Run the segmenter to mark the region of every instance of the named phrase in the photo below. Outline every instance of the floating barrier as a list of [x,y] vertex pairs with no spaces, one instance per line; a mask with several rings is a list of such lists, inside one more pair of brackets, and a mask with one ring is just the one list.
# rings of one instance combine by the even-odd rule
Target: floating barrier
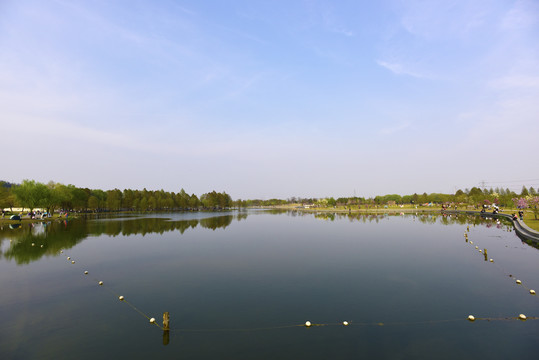
[[[523,283],[522,285],[522,281],[518,279],[515,280],[516,284],[521,285],[528,290],[531,295],[535,295],[535,290],[527,288]],[[506,275],[510,277],[513,277],[513,275],[508,273],[507,271],[500,266],[498,264],[498,268]],[[487,250],[486,248],[482,251],[484,251],[485,261],[487,261]],[[494,261],[491,257],[488,261],[492,263],[494,263]],[[468,239],[465,232],[466,240],[467,242],[468,240]],[[473,244],[473,241],[469,241],[470,244]],[[475,249],[478,249],[478,247],[476,244]],[[478,251],[481,252],[482,252],[480,248]]]
[[[371,322],[367,323],[343,321],[338,323],[314,323],[307,321],[302,324],[296,324],[266,327],[252,328],[236,328],[192,329],[184,329],[180,328],[171,330],[169,326],[169,312],[163,313],[163,326],[159,325],[154,317],[149,316],[127,301],[124,296],[115,294],[119,301],[125,303],[147,319],[149,323],[155,325],[159,328],[164,331],[164,340],[166,335],[167,342],[163,344],[168,344],[168,331],[191,332],[232,332],[253,331],[272,330],[299,327],[304,327],[309,328],[314,327],[337,326],[342,326],[346,327],[353,326],[379,326],[429,324],[463,321],[463,318],[455,319],[437,320],[433,320],[410,322]],[[517,315],[519,316],[498,318],[478,318],[473,315],[469,315],[465,320],[470,322],[481,321],[504,321],[519,320],[523,321],[530,320],[538,320],[539,317],[529,317],[523,314]],[[114,294],[111,290],[104,286],[104,282],[100,279],[97,284]],[[487,249],[482,250],[475,246],[480,252],[484,252],[485,260],[487,262]],[[468,241],[468,234],[465,233],[466,242],[473,245],[473,241]],[[516,283],[524,287],[521,280],[516,279]],[[530,294],[535,295],[535,290],[528,289]],[[488,261],[494,264],[494,261],[491,257]],[[84,274],[88,275],[89,271],[85,269]],[[66,260],[72,260],[69,255]],[[63,255],[63,249],[59,252]],[[74,259],[70,263],[75,264]],[[508,277],[514,277],[510,273]]]

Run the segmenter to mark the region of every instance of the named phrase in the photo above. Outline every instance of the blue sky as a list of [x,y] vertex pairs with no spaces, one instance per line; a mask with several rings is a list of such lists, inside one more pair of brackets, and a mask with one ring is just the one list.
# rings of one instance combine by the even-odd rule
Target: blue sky
[[451,193],[486,181],[494,186],[539,186],[539,1],[87,1],[4,0],[0,2],[0,142],[4,155],[0,179],[17,182],[23,179],[48,180],[84,187],[106,189],[116,188],[181,190],[199,194],[214,190],[228,192],[234,198],[369,196],[391,193],[438,192]]

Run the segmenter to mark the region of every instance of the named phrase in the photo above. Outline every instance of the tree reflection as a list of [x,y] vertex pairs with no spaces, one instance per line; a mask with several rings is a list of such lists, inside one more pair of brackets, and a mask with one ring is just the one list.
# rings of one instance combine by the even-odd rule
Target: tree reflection
[[0,247],[3,248],[2,243],[6,241],[10,241],[9,247],[0,256],[8,260],[13,260],[19,265],[28,264],[45,256],[58,256],[61,250],[70,249],[90,236],[106,235],[111,236],[119,236],[144,235],[154,233],[162,234],[166,232],[178,231],[182,235],[186,230],[196,228],[199,224],[202,228],[214,230],[223,229],[229,226],[235,218],[239,221],[247,218],[247,213],[241,213],[235,216],[230,215],[184,220],[172,220],[165,218],[133,217],[131,218],[99,220],[95,221],[82,219],[76,219],[68,221],[57,221],[23,224],[16,229],[7,225],[0,227]]

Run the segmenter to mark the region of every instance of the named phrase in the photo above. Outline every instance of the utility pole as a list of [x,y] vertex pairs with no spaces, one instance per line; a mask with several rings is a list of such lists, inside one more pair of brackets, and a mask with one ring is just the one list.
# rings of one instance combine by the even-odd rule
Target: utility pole
[[480,185],[483,191],[485,189],[486,185],[486,181],[484,180],[483,179],[480,183]]

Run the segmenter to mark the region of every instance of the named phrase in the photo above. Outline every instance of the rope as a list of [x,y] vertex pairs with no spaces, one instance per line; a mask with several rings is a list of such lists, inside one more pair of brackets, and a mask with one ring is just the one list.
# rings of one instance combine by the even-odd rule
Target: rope
[[[516,284],[521,286],[528,291],[529,294],[534,295],[535,295],[535,290],[532,289],[525,285],[523,281],[518,278],[514,275],[510,273],[502,266],[496,261],[491,261],[498,270],[506,277],[512,278],[515,279]],[[468,239],[469,227],[468,227],[466,232],[464,236],[466,240],[466,242],[472,245],[474,245],[474,243]],[[521,282],[516,283],[517,280]],[[486,254],[486,248],[484,248]],[[478,245],[475,246],[479,247]]]

